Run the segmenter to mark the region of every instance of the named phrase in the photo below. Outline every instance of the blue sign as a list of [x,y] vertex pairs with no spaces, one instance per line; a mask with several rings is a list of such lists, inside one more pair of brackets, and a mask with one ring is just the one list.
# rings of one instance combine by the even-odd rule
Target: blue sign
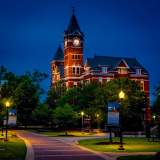
[[119,125],[119,104],[116,102],[109,102],[108,105],[108,109],[107,124],[110,125]]

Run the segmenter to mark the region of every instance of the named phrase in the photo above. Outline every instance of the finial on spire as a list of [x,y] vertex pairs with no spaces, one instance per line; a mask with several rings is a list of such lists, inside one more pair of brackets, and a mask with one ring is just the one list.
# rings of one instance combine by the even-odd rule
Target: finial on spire
[[75,13],[75,9],[72,5],[72,13],[74,14]]

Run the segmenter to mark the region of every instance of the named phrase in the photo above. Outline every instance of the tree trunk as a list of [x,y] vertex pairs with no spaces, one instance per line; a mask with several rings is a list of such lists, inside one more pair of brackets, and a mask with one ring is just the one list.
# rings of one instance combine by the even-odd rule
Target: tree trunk
[[67,136],[68,135],[67,130],[67,125],[65,125],[65,136]]

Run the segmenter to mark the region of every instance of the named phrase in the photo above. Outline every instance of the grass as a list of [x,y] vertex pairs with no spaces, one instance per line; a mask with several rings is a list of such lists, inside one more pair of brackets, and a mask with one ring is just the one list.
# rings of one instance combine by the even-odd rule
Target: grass
[[[81,145],[94,150],[104,152],[160,152],[160,142],[150,142],[146,140],[148,139],[142,138],[124,138],[123,140],[125,149],[124,151],[120,151],[118,150],[119,144],[102,144],[106,142],[106,143],[109,142],[109,139],[96,139],[80,140],[79,143]],[[119,142],[119,138],[113,138],[114,143],[115,142]]]
[[159,157],[157,157],[153,155],[138,155],[136,156],[124,156],[118,157],[118,159],[116,160],[159,160]]
[[[0,160],[23,160],[25,159],[26,151],[26,146],[23,140],[20,139],[15,136],[13,138],[11,132],[10,131],[8,135],[8,140],[7,142],[5,141],[0,140]],[[0,136],[1,138],[5,138],[3,137],[5,136]],[[0,134],[1,135],[1,132]]]
[[[53,137],[63,136],[61,137],[65,136],[65,132],[61,131],[57,132],[59,131],[55,132],[57,131],[44,131],[30,130],[30,131],[45,135]],[[80,137],[87,136],[91,136],[95,134],[88,132],[73,131],[68,131],[67,134],[68,132],[68,136]]]

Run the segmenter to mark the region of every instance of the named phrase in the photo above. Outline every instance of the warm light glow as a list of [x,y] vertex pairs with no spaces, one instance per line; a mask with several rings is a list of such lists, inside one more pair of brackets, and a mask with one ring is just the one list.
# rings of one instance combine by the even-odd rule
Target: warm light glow
[[73,43],[75,46],[79,46],[80,42],[81,41],[77,38],[76,37],[73,41]]
[[96,114],[97,119],[99,116],[99,114]]
[[10,102],[8,101],[6,101],[5,105],[7,106],[5,107],[10,107]]
[[125,95],[125,93],[121,90],[119,94],[119,98],[122,99],[124,99]]
[[84,112],[81,112],[82,117],[84,114]]
[[157,115],[153,115],[153,119],[155,120],[156,116]]

